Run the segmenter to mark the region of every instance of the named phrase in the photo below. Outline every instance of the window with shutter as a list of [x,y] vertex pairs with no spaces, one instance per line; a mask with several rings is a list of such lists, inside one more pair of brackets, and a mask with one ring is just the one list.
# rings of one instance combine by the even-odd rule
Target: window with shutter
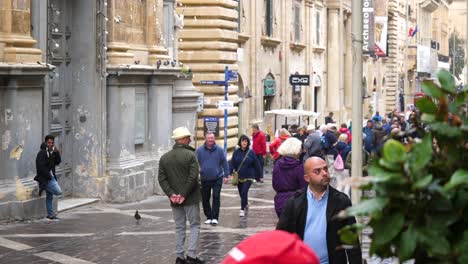
[[295,38],[293,39],[297,42],[300,42],[301,38],[301,23],[300,10],[300,6],[297,2],[296,5],[294,7],[294,34]]
[[273,28],[273,0],[265,0],[265,30],[266,36],[272,36]]

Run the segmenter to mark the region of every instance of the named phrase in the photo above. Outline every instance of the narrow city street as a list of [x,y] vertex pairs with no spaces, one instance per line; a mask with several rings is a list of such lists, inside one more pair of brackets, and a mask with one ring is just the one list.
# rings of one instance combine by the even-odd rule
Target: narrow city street
[[[0,226],[0,263],[123,263],[155,263],[159,264],[174,263],[175,257],[174,227],[171,210],[167,198],[160,196],[154,196],[142,202],[119,205],[98,203],[77,208],[61,213],[59,221],[40,220]],[[220,222],[218,226],[211,226],[203,224],[206,217],[202,216],[201,237],[199,245],[199,254],[209,263],[219,263],[231,248],[246,237],[260,231],[273,229],[277,220],[273,204],[274,191],[271,186],[271,175],[262,183],[253,184],[249,196],[250,209],[247,216],[243,218],[239,217],[240,201],[236,187],[231,185],[223,185],[221,203]],[[142,217],[138,223],[134,218],[134,213],[138,209]]]

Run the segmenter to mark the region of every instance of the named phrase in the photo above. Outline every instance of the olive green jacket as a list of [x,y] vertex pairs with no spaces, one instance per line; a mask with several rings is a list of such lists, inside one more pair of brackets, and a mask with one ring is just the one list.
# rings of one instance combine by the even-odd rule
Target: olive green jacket
[[[175,144],[172,150],[162,156],[159,163],[159,172],[158,177],[159,183],[165,194],[170,197],[174,194],[179,194],[185,198],[183,205],[191,205],[200,202],[201,198],[199,178],[199,165],[194,152],[196,150],[187,145]],[[173,204],[171,201],[171,206],[182,206],[178,204]]]

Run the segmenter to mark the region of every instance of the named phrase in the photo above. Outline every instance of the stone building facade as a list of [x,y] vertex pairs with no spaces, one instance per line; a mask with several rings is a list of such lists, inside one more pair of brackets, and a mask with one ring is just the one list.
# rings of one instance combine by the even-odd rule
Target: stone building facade
[[36,173],[34,159],[45,134],[56,135],[56,144],[62,152],[62,162],[56,171],[65,196],[82,197],[96,197],[109,202],[127,202],[140,200],[160,191],[157,181],[158,158],[171,147],[171,130],[184,124],[194,131],[199,96],[192,84],[190,73],[182,69],[177,59],[177,24],[180,18],[174,14],[175,2],[170,0],[122,1],[113,0],[85,1],[67,1],[55,0],[41,1],[19,0],[5,0],[0,7],[0,17],[2,21],[0,28],[0,123],[2,138],[0,158],[0,219],[20,219],[45,216],[44,197],[38,198],[36,184],[33,180]]

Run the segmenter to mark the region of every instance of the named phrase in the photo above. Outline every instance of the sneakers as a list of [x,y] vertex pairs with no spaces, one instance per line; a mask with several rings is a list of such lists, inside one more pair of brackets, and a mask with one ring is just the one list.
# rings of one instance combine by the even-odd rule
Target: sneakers
[[217,219],[213,219],[212,221],[211,219],[211,225],[217,225],[218,224],[218,220]]
[[204,224],[208,224],[206,225],[212,224],[212,221],[214,220],[209,219],[205,221]]
[[178,257],[177,258],[175,263],[178,264],[186,264],[186,260],[182,258]]
[[245,211],[244,210],[240,210],[239,215],[240,217],[244,217],[245,215]]
[[55,215],[53,216],[47,216],[46,218],[50,220],[59,220],[59,218]]
[[197,257],[198,258],[192,258],[188,256],[187,257],[185,263],[188,264],[204,264],[205,262],[205,261]]

